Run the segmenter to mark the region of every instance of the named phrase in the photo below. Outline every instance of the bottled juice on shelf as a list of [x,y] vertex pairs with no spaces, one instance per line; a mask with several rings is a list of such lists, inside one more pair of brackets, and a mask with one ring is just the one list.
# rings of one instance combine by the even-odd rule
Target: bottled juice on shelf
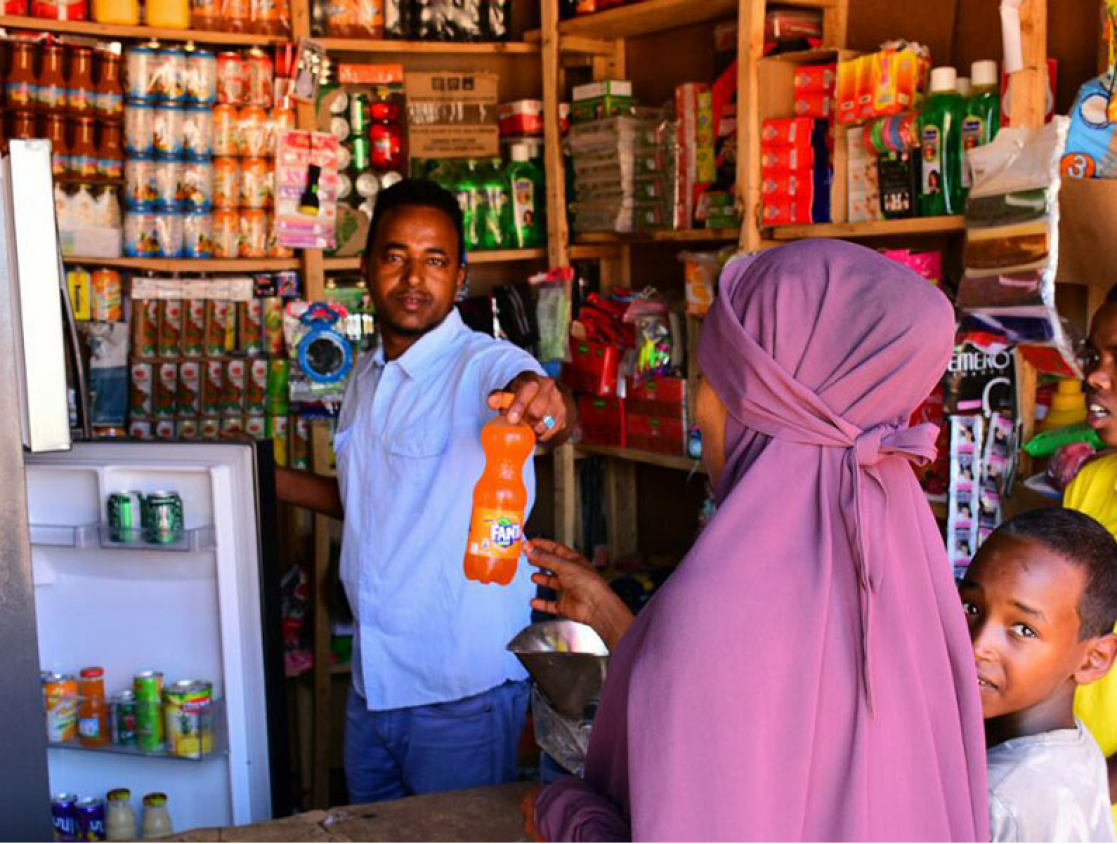
[[[501,415],[483,425],[480,441],[486,456],[485,468],[475,487],[470,530],[463,570],[467,579],[508,586],[515,574],[521,549],[527,494],[523,481],[523,468],[535,445],[535,436],[531,428],[522,422],[514,424]],[[512,404],[512,394],[503,394],[499,410],[504,411]]]
[[81,669],[79,687],[78,738],[83,747],[97,747],[107,745],[110,740],[108,717],[108,707],[105,697],[103,668],[98,667],[90,667]]
[[93,0],[92,9],[94,20],[100,23],[124,25],[138,25],[140,20],[139,0]]
[[188,29],[190,25],[190,0],[146,0],[145,7],[145,22],[148,26],[161,28]]
[[924,107],[920,118],[922,150],[922,171],[920,205],[921,216],[936,216],[961,214],[964,194],[961,181],[962,169],[962,123],[964,102],[956,92],[956,70],[951,67],[938,67],[931,71],[931,94]]

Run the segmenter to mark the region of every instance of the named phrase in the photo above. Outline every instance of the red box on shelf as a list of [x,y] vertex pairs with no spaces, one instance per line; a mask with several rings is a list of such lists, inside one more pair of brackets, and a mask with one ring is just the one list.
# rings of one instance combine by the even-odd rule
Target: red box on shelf
[[626,415],[626,440],[628,448],[663,453],[682,455],[686,454],[686,440],[687,436],[684,416],[681,412],[674,415],[649,415],[628,411]]
[[578,403],[582,441],[587,444],[621,447],[626,447],[626,408],[624,400],[614,397],[579,396]]
[[568,386],[577,391],[597,396],[611,396],[616,394],[620,351],[616,346],[586,341],[571,340],[571,360],[563,366],[563,380]]
[[649,379],[636,379],[628,384],[626,402],[628,412],[653,416],[660,415],[677,416],[681,411],[685,414],[687,387],[686,378],[656,376]]

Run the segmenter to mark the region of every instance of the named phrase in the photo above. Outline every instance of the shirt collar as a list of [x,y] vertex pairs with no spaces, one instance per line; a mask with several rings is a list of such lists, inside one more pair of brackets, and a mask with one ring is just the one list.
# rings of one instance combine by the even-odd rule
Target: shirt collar
[[[401,356],[396,361],[406,374],[412,378],[419,378],[453,341],[462,332],[468,330],[461,318],[457,307],[453,307],[450,312],[440,325],[423,336]],[[381,343],[376,352],[376,361],[382,365],[384,361],[383,343]]]

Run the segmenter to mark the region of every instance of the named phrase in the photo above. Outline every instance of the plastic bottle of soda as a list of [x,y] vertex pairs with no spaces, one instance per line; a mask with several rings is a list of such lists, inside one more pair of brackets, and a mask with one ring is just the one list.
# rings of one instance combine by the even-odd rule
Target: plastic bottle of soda
[[[521,552],[527,493],[523,480],[523,468],[535,445],[535,435],[531,428],[523,422],[512,424],[502,415],[485,424],[481,433],[481,444],[486,456],[485,468],[475,487],[470,531],[464,562],[464,571],[467,579],[507,586],[514,577]],[[500,397],[499,409],[502,413],[512,404],[512,394],[505,394]]]

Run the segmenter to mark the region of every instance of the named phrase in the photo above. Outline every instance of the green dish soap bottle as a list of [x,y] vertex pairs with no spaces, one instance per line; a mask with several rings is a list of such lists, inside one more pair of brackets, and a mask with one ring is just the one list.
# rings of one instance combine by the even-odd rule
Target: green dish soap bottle
[[500,159],[493,159],[482,172],[481,187],[484,209],[481,227],[481,249],[510,249],[511,237],[511,204],[508,185],[503,172],[503,166]]
[[[962,123],[963,149],[964,156],[972,149],[990,143],[999,131],[1000,107],[1000,98],[997,75],[998,67],[996,61],[985,60],[972,63],[971,75],[972,83],[971,92],[965,103],[965,111]],[[963,186],[967,191],[972,183],[972,174],[967,158],[963,163]]]
[[531,160],[529,147],[525,144],[514,144],[511,148],[512,161],[507,170],[507,179],[511,189],[512,207],[511,231],[513,248],[522,249],[538,247],[543,244],[545,227],[543,211],[544,186],[543,175]]
[[481,248],[481,228],[484,209],[483,195],[477,170],[477,162],[471,159],[458,172],[453,191],[457,198],[463,214],[464,246],[467,251],[473,251]]
[[920,202],[920,215],[925,217],[961,214],[963,205],[962,168],[962,136],[961,127],[964,110],[964,101],[956,92],[956,70],[952,67],[938,67],[931,70],[931,91],[920,118],[922,172]]

